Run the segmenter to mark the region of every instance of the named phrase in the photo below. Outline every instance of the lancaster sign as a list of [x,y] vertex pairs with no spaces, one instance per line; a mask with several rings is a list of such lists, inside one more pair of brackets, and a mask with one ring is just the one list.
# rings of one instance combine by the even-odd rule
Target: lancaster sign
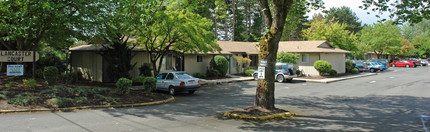
[[[33,51],[14,51],[0,50],[0,62],[32,62],[33,60]],[[39,58],[39,56],[37,52],[36,53],[36,58],[35,60],[36,62]]]

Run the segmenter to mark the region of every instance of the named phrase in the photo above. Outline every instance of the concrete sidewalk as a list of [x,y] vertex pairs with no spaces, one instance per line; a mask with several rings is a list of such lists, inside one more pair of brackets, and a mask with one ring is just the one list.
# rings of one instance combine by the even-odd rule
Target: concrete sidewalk
[[377,75],[377,73],[361,73],[359,74],[355,74],[339,77],[331,78],[319,79],[315,79],[299,78],[295,78],[292,80],[296,80],[309,82],[324,83],[328,83],[344,80],[350,79],[363,77],[368,76]]

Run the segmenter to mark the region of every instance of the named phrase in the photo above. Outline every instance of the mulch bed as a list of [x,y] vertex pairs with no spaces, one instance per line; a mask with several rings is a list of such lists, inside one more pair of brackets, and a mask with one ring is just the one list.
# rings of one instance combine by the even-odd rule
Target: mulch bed
[[300,76],[296,78],[314,79],[320,79],[333,78],[345,76],[349,75],[353,75],[350,73],[340,73],[336,76]]
[[[0,110],[7,110],[30,109],[49,108],[53,107],[47,104],[46,103],[46,99],[51,99],[50,95],[44,95],[40,94],[40,91],[54,87],[47,85],[43,79],[36,79],[38,86],[34,89],[26,87],[22,84],[22,80],[32,78],[30,77],[23,77],[21,76],[9,77],[3,74],[0,74],[0,91],[10,91],[6,94],[7,98],[6,100],[4,99],[0,99]],[[70,88],[95,88],[99,87],[108,88],[112,88],[111,92],[104,93],[101,95],[108,97],[114,98],[118,98],[121,100],[107,103],[113,105],[120,104],[130,104],[150,102],[156,101],[165,100],[172,96],[166,94],[160,93],[146,93],[141,90],[132,90],[128,95],[124,95],[118,94],[114,92],[115,86],[113,83],[99,83],[84,81],[69,85]],[[39,96],[36,97],[36,101],[32,102],[31,105],[26,106],[22,106],[10,104],[7,103],[7,100],[8,99],[13,98],[17,95],[25,92],[29,92]],[[88,97],[88,102],[84,104],[70,104],[69,107],[87,106],[96,105],[106,105],[106,102],[93,98]],[[12,87],[8,87],[5,85],[12,81],[16,83]],[[69,95],[69,97],[73,97],[73,95]],[[59,85],[65,85],[63,84],[56,84]]]
[[252,106],[254,107],[249,107],[237,110],[231,111],[230,112],[230,113],[235,114],[247,116],[257,117],[262,116],[266,116],[278,114],[289,112],[289,111],[281,109],[276,108],[273,110],[261,109],[263,108],[256,107]]

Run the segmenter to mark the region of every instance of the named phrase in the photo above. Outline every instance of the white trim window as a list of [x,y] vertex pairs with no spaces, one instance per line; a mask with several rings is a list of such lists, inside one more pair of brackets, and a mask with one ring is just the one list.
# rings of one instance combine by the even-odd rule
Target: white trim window
[[301,61],[305,63],[308,63],[309,61],[309,54],[302,54],[301,57],[302,58]]

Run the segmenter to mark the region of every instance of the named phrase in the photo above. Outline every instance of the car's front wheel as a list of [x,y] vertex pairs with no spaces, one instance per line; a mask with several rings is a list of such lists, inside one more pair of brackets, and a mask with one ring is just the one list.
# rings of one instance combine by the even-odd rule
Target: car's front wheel
[[392,64],[392,67],[395,67],[395,64]]
[[409,68],[411,66],[407,65],[406,64],[406,68]]
[[285,80],[283,75],[278,75],[276,79],[277,81],[282,83],[283,81],[284,83],[284,79]]
[[170,95],[174,95],[175,93],[176,92],[174,87],[172,86],[170,86],[169,89],[169,93]]
[[375,70],[374,69],[370,69],[370,72],[375,72]]

